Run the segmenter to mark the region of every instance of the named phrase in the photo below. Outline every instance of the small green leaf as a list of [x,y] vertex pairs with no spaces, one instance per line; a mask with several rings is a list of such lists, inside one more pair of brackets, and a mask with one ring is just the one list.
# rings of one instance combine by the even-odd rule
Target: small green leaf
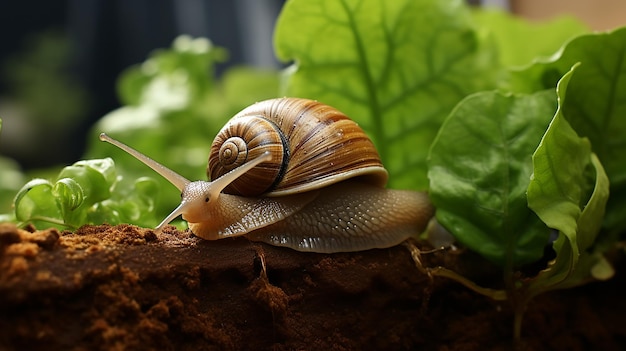
[[69,224],[74,224],[79,227],[82,222],[80,219],[74,219],[74,211],[80,207],[84,203],[85,195],[81,186],[74,179],[68,178],[61,178],[53,185],[52,194],[56,200],[59,209],[65,222]]
[[[155,208],[161,191],[159,183],[154,178],[142,177],[129,184],[116,175],[115,166],[111,159],[95,159],[80,161],[61,170],[58,180],[54,183],[44,179],[35,179],[27,183],[19,192],[14,200],[15,212],[15,218],[23,224],[32,223],[36,226],[48,227],[52,225],[59,227],[76,228],[84,224],[92,224],[107,223],[111,224],[126,223],[132,223],[143,226],[152,227],[158,223],[155,217]],[[116,187],[115,193],[111,193],[108,189]]]
[[102,175],[104,179],[107,184],[111,185],[115,183],[117,179],[116,171],[114,161],[110,158],[104,158],[102,159],[94,159],[77,161],[73,166],[90,168],[96,171]]
[[110,197],[112,188],[116,180],[115,167],[112,159],[107,158],[102,159],[79,161],[72,165],[63,168],[59,175],[59,179],[66,178],[70,178],[76,181],[81,186],[86,204],[90,205],[106,199]]
[[431,149],[429,160],[430,197],[437,208],[437,220],[445,227],[463,244],[499,265],[513,267],[534,261],[541,257],[549,235],[547,228],[527,206],[526,192],[532,171],[531,155],[536,148],[556,108],[554,91],[545,91],[529,95],[516,95],[493,92],[478,93],[470,96],[459,104],[444,123]]
[[275,36],[276,55],[282,60],[293,62],[284,95],[312,98],[338,108],[360,124],[374,141],[390,174],[390,187],[424,190],[427,186],[426,174],[426,155],[440,125],[456,103],[470,93],[495,87],[497,67],[491,59],[493,55],[490,47],[484,47],[473,27],[468,8],[462,0],[401,0],[391,1],[369,0],[326,0],[320,1],[294,0],[286,3],[276,25]]
[[54,197],[52,193],[53,184],[45,179],[36,178],[25,184],[18,192],[14,201],[15,211],[15,216],[17,220],[24,223],[42,221],[54,223],[58,224],[62,224],[62,215],[58,208]]

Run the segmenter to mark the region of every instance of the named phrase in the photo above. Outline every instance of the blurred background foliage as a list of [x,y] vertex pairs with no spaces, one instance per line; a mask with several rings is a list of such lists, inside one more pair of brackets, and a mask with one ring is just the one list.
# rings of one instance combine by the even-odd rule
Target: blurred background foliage
[[[253,102],[275,97],[278,92],[279,73],[277,69],[264,69],[241,66],[231,67],[222,74],[220,79],[211,79],[215,65],[226,58],[225,49],[215,46],[207,38],[194,38],[184,35],[175,39],[170,48],[155,50],[146,61],[125,70],[120,77],[117,88],[123,106],[108,113],[96,123],[89,134],[87,152],[84,158],[92,159],[112,157],[119,166],[118,172],[131,178],[152,173],[147,167],[124,152],[98,140],[99,133],[105,132],[154,158],[176,172],[191,180],[207,179],[208,150],[215,136],[229,118]],[[162,177],[154,177],[159,184],[160,197],[168,204],[156,207],[163,210],[162,216],[177,204],[180,192]]]
[[[211,0],[134,0],[130,1],[98,0],[67,0],[51,2],[41,0],[33,2],[1,2],[0,8],[0,116],[3,125],[0,134],[0,213],[8,212],[15,193],[29,178],[55,176],[60,168],[84,157],[111,156],[115,159],[127,157],[101,145],[93,145],[89,154],[84,155],[87,144],[97,144],[96,129],[114,126],[115,119],[131,115],[139,125],[150,123],[156,106],[164,124],[177,120],[167,135],[139,134],[128,126],[116,136],[142,150],[150,138],[159,137],[167,140],[167,151],[175,157],[152,155],[156,158],[177,160],[169,167],[192,179],[205,178],[206,147],[225,120],[251,102],[277,96],[281,65],[274,56],[272,36],[275,20],[285,0],[235,0],[226,2]],[[497,5],[513,12],[528,11],[519,1],[467,1],[474,4]],[[191,130],[203,131],[207,140],[186,137]],[[187,73],[173,68],[178,60],[186,60]],[[576,4],[590,1],[573,1],[561,9],[580,9]],[[188,94],[202,95],[202,104],[193,103]],[[191,77],[206,77],[187,84],[179,84]],[[192,87],[193,91],[176,91],[183,85]],[[540,16],[549,17],[555,13],[543,12]],[[154,50],[171,46],[174,50]],[[199,40],[190,38],[209,38],[213,41]],[[593,12],[580,10],[579,15]],[[604,22],[605,28],[615,25]],[[132,94],[143,90],[142,96]]]
[[[132,93],[147,83],[153,100],[162,98],[163,89],[175,88],[176,81],[181,82],[181,72],[170,72],[178,60],[187,60],[183,66],[196,71],[187,75],[195,77],[193,94],[203,94],[204,106],[181,106],[168,110],[168,119],[190,112],[197,117],[207,111],[226,118],[250,103],[251,91],[261,92],[261,96],[276,97],[279,65],[274,57],[271,42],[273,25],[284,0],[239,0],[224,2],[205,0],[176,1],[166,0],[99,1],[66,0],[54,2],[38,1],[26,3],[4,2],[0,4],[0,76],[0,118],[3,124],[0,133],[0,213],[7,212],[17,190],[31,177],[53,178],[62,167],[83,158],[88,143],[97,140],[88,132],[101,117],[112,111],[119,116],[143,105]],[[221,49],[206,40],[203,45],[209,48],[203,53],[193,52],[193,48],[170,51],[157,48],[171,48],[174,40],[182,34],[212,39]],[[200,160],[193,151],[181,152],[189,144],[184,142],[184,134],[177,135],[169,136],[183,140],[174,151],[182,154],[181,161],[198,159],[191,166],[206,162],[206,151]],[[196,117],[178,125],[181,131],[201,127]],[[202,174],[205,165],[188,174],[189,166],[177,170],[190,177]],[[218,125],[211,124],[206,133],[209,144]],[[169,99],[160,105],[173,102]],[[125,109],[115,110],[125,104]]]

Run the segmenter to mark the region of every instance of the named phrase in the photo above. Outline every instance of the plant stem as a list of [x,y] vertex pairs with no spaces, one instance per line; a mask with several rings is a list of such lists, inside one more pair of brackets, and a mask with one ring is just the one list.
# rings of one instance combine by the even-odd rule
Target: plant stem
[[514,307],[513,340],[516,348],[520,348],[522,324],[525,311],[526,307],[525,303],[521,304],[521,303]]
[[22,222],[18,223],[18,227],[22,227],[24,225],[28,222],[33,221],[41,221],[50,223],[54,225],[57,225],[65,227],[74,230],[78,228],[74,226],[69,224],[68,224],[63,221],[56,218],[43,216],[36,216],[32,217],[27,221]]
[[524,284],[517,277],[512,267],[512,262],[508,260],[503,275],[505,286],[511,307],[514,314],[513,319],[513,343],[515,349],[521,349],[522,335],[521,337],[522,329],[523,319],[530,297],[529,292],[526,286],[519,284]]
[[439,276],[449,278],[482,295],[490,298],[497,301],[503,301],[508,299],[508,295],[506,291],[502,290],[493,289],[482,287],[473,282],[465,277],[453,271],[443,267],[439,266],[432,268],[426,268],[426,271],[430,274],[434,276]]
[[430,277],[437,276],[445,277],[453,280],[463,285],[473,291],[477,293],[497,301],[507,300],[507,292],[503,290],[499,290],[482,287],[463,276],[449,269],[440,266],[432,268],[428,267],[424,267],[421,261],[421,250],[410,241],[405,241],[404,244],[408,249],[418,269]]

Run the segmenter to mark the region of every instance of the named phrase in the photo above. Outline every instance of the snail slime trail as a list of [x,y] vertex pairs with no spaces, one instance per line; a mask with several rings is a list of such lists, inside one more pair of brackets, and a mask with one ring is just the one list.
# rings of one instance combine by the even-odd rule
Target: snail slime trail
[[122,149],[160,174],[182,192],[180,205],[156,227],[157,232],[180,214],[189,224],[189,228],[195,235],[208,240],[244,235],[251,239],[300,251],[323,252],[347,252],[394,246],[411,237],[415,237],[424,231],[435,210],[424,192],[385,189],[388,175],[371,140],[357,124],[340,111],[316,101],[296,98],[281,98],[258,102],[244,109],[229,120],[214,139],[210,151],[207,175],[212,181],[190,181],[139,152],[103,134],[99,138]]

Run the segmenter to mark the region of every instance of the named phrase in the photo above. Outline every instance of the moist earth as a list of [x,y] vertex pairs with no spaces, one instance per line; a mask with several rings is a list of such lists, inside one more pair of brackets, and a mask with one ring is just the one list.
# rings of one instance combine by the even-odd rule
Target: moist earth
[[[304,253],[250,241],[243,237],[208,242],[171,226],[158,236],[152,230],[128,225],[85,226],[75,231],[20,229],[11,224],[0,224],[0,350],[509,350],[515,347],[524,350],[626,350],[626,289],[623,260],[618,259],[617,276],[606,282],[598,282],[571,289],[547,293],[532,300],[525,314],[521,345],[512,345],[512,312],[508,303],[493,301],[444,278],[430,278],[418,269],[405,246],[351,253],[326,254]],[[468,252],[447,250],[421,255],[425,266],[445,265],[459,271],[484,285],[496,287],[499,277],[496,270]]]

